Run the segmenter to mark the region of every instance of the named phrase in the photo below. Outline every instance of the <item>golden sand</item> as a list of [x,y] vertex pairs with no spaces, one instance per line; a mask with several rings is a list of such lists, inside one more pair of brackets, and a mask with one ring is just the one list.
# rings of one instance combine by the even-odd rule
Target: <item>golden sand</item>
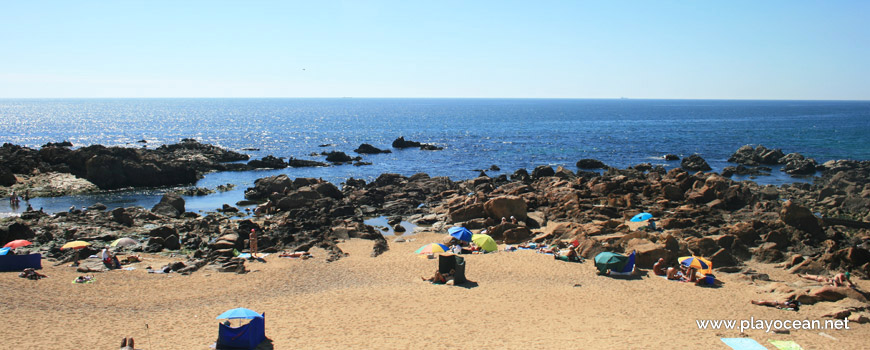
[[[413,255],[413,251],[424,244],[443,239],[439,234],[410,235],[411,242],[390,243],[390,250],[378,258],[370,257],[371,241],[355,239],[339,244],[350,256],[327,264],[325,251],[313,250],[314,259],[302,260],[267,256],[266,263],[248,262],[249,273],[240,275],[201,270],[189,276],[174,274],[147,274],[145,265],[157,267],[174,260],[164,256],[149,256],[132,271],[118,270],[94,274],[96,281],[90,284],[71,284],[78,274],[71,266],[55,266],[45,260],[42,272],[51,277],[37,281],[18,278],[16,273],[1,273],[3,325],[0,329],[1,349],[117,349],[123,336],[133,336],[139,349],[207,349],[216,341],[218,326],[215,317],[230,308],[246,307],[266,314],[266,334],[276,349],[409,349],[428,348],[467,349],[539,348],[654,349],[727,349],[719,337],[741,337],[739,330],[698,330],[695,319],[812,319],[814,304],[795,312],[751,305],[749,300],[768,297],[750,282],[735,275],[719,274],[725,285],[718,289],[704,288],[648,275],[634,281],[597,276],[592,262],[566,263],[532,251],[503,252],[483,255],[466,255],[468,279],[475,282],[465,287],[427,284],[419,278],[431,275],[438,262]],[[789,335],[750,330],[744,334],[773,349],[767,339],[794,340],[806,349],[866,349],[870,326],[853,324],[850,330],[825,330],[835,341],[808,330],[793,330]],[[751,265],[776,280],[795,281],[795,277],[769,265]]]

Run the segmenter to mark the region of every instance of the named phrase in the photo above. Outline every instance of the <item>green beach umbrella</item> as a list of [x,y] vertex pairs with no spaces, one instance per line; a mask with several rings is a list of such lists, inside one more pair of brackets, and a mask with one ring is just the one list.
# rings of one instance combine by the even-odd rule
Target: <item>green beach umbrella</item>
[[471,238],[472,242],[476,245],[482,250],[489,252],[496,251],[498,248],[497,244],[491,236],[484,234],[474,234]]

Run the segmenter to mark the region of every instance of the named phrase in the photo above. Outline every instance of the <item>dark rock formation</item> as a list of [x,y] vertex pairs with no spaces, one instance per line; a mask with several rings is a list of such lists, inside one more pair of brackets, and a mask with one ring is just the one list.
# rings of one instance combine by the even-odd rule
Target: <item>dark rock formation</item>
[[273,156],[269,155],[259,160],[252,160],[248,162],[248,166],[253,168],[270,169],[281,169],[285,168],[289,165],[281,159]]
[[681,162],[681,168],[691,171],[708,171],[712,170],[710,166],[707,163],[699,154],[694,154],[690,156],[685,158]]
[[395,139],[392,143],[392,147],[401,149],[408,148],[419,148],[422,150],[441,150],[444,148],[429,144],[425,144],[415,141],[405,140],[403,136],[398,137],[400,138]]
[[785,156],[780,149],[769,149],[763,146],[759,145],[753,148],[751,145],[744,145],[737,150],[727,161],[750,166],[756,166],[760,164],[772,165],[781,164],[781,158]]
[[365,144],[361,144],[358,148],[354,150],[354,152],[362,154],[374,154],[387,153],[391,153],[391,151],[389,150],[385,150],[379,149],[369,144],[363,143]]
[[298,159],[291,157],[288,162],[289,167],[321,167],[330,166],[326,163],[315,161]]
[[151,210],[153,213],[172,217],[177,217],[185,212],[185,201],[181,196],[174,192],[167,192],[155,206]]
[[594,159],[580,159],[576,164],[577,168],[584,169],[606,169],[607,167],[602,161]]
[[673,161],[680,160],[679,156],[672,154],[667,154],[664,156],[664,160],[669,161]]

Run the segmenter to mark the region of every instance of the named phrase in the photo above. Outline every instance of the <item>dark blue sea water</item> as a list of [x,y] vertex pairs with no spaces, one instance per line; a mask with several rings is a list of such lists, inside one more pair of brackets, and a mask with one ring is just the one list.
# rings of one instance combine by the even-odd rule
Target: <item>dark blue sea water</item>
[[[595,158],[621,168],[645,162],[672,167],[680,164],[660,159],[666,152],[684,156],[699,152],[717,172],[729,164],[725,160],[743,144],[758,144],[804,154],[821,162],[833,159],[870,159],[870,101],[761,101],[683,100],[451,99],[0,99],[0,141],[37,147],[48,142],[71,141],[76,147],[94,144],[140,146],[136,141],[146,139],[148,148],[190,137],[231,149],[260,148],[255,152],[248,152],[254,159],[269,155],[324,160],[308,154],[336,150],[354,155],[352,151],[363,142],[386,149],[397,136],[446,147],[443,151],[395,150],[390,154],[362,156],[373,166],[345,166],[211,174],[196,184],[205,188],[233,182],[239,188],[235,191],[187,200],[189,209],[210,210],[242,198],[242,190],[258,178],[283,173],[291,177],[320,177],[338,184],[349,177],[370,179],[387,172],[409,175],[420,172],[457,179],[476,177],[475,169],[486,169],[495,164],[503,170],[492,175],[543,165],[564,166],[572,169],[579,158]],[[99,201],[110,206],[154,205],[163,189],[38,200],[32,205],[54,211]],[[758,178],[757,182],[777,184],[796,181],[775,171],[774,176]]]

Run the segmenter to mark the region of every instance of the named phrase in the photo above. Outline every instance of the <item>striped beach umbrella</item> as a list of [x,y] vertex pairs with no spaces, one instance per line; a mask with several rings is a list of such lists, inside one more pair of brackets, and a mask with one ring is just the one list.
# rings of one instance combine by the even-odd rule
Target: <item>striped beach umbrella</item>
[[707,259],[701,257],[691,256],[683,257],[678,259],[681,265],[690,268],[694,268],[698,271],[705,274],[712,273],[712,263]]
[[447,246],[437,243],[431,243],[426,245],[425,245],[414,252],[417,254],[431,254],[445,252],[449,250]]

